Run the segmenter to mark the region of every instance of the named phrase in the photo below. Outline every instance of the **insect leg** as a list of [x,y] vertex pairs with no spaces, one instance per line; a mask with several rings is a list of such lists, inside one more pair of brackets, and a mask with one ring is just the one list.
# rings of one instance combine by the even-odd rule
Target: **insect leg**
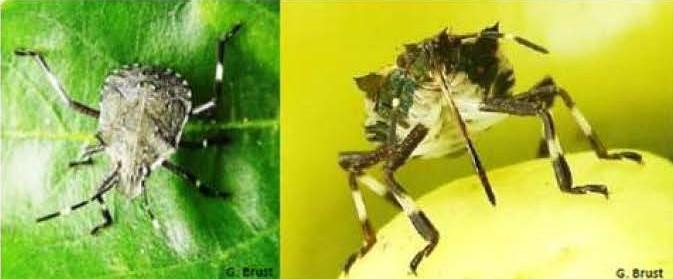
[[607,198],[608,194],[607,187],[603,185],[591,185],[577,186],[573,187],[572,176],[570,169],[563,155],[563,153],[555,131],[552,115],[548,110],[542,110],[539,115],[542,119],[545,130],[545,136],[555,172],[557,181],[562,191],[575,194],[584,194],[588,192],[594,192],[602,194]]
[[101,207],[101,213],[104,219],[103,223],[98,225],[92,229],[91,234],[94,235],[98,235],[103,229],[107,228],[112,225],[113,221],[112,217],[106,204],[102,196],[98,195],[96,198]]
[[602,159],[629,159],[638,162],[642,162],[642,157],[639,153],[629,151],[613,153],[609,153],[603,144],[599,139],[595,131],[584,116],[577,107],[575,103],[567,92],[562,88],[556,85],[551,77],[545,77],[528,91],[518,95],[514,96],[515,99],[530,102],[534,102],[543,103],[547,109],[552,106],[555,97],[559,96],[570,111],[575,121],[591,144],[592,148],[598,157]]
[[172,172],[176,175],[182,178],[192,185],[202,194],[208,197],[216,197],[225,198],[229,196],[229,194],[225,192],[220,191],[211,185],[206,185],[194,175],[182,167],[168,161],[164,161],[162,164],[163,167]]
[[69,162],[69,167],[76,167],[82,165],[89,165],[93,164],[92,156],[105,150],[105,144],[100,135],[96,134],[95,136],[98,142],[97,144],[87,145],[84,149],[83,153],[80,156],[78,160],[73,161]]
[[75,167],[83,165],[92,165],[93,161],[92,156],[103,151],[104,151],[105,147],[101,145],[89,145],[87,146],[86,146],[83,153],[81,154],[79,159],[74,161],[69,162],[68,166],[72,168],[73,167]]
[[565,105],[570,111],[576,123],[581,129],[589,141],[594,151],[599,158],[604,159],[616,160],[617,159],[629,159],[637,162],[642,163],[642,156],[635,152],[629,151],[609,153],[604,145],[600,140],[595,131],[584,116],[577,107],[567,92],[563,89],[557,87],[557,91]]
[[57,77],[50,69],[44,58],[38,51],[30,49],[17,49],[13,52],[18,56],[29,56],[35,59],[35,60],[47,76],[51,86],[55,89],[64,103],[70,108],[78,112],[92,117],[97,118],[99,114],[98,110],[91,108],[79,102],[72,99],[67,93]]
[[373,192],[382,197],[391,204],[402,211],[401,205],[398,202],[390,189],[385,185],[381,183],[376,179],[370,175],[362,174],[357,177],[357,181],[363,184],[369,188]]
[[376,242],[376,234],[371,224],[367,214],[365,203],[356,181],[356,173],[350,171],[348,178],[350,188],[353,201],[360,223],[363,236],[363,242],[362,246],[359,250],[348,257],[344,266],[344,272],[348,273],[355,260],[364,256]]
[[161,227],[159,222],[156,218],[154,213],[153,212],[150,207],[149,200],[146,188],[143,180],[143,208],[146,213],[149,217],[154,228],[154,229],[159,230]]
[[412,259],[410,263],[410,269],[415,274],[418,266],[424,257],[428,257],[439,241],[439,234],[437,230],[423,211],[418,208],[415,203],[396,179],[394,175],[395,171],[404,164],[418,145],[427,135],[428,129],[422,125],[418,124],[411,131],[404,140],[395,147],[395,149],[388,158],[384,167],[385,177],[385,181],[393,195],[405,213],[411,221],[416,230],[428,243],[425,247],[418,252]]
[[207,102],[203,104],[197,106],[192,109],[191,114],[197,115],[203,112],[211,109],[215,107],[218,94],[222,92],[223,88],[224,68],[224,61],[225,47],[228,42],[237,34],[242,26],[243,24],[239,23],[233,27],[219,39],[217,47],[216,60],[216,67],[214,87],[213,97]]
[[66,207],[59,211],[49,214],[43,216],[36,219],[36,222],[42,222],[59,216],[63,216],[68,215],[73,211],[82,207],[90,203],[90,202],[97,201],[104,194],[111,189],[117,183],[118,179],[117,175],[118,175],[119,166],[111,173],[107,176],[98,188],[97,192],[88,199],[75,204],[68,207]]
[[339,165],[349,173],[348,179],[354,205],[360,222],[363,235],[363,245],[358,251],[350,255],[347,259],[343,269],[345,273],[348,273],[353,263],[359,258],[363,257],[371,248],[376,242],[376,234],[369,220],[366,209],[365,203],[357,183],[358,177],[363,176],[364,170],[376,164],[387,156],[389,148],[384,145],[375,150],[367,152],[356,151],[354,152],[343,152],[339,153]]
[[539,158],[544,158],[549,156],[549,150],[548,150],[546,141],[543,136],[540,140],[538,145],[537,156]]
[[489,99],[481,106],[481,110],[486,111],[506,113],[513,115],[524,116],[532,116],[536,115],[542,119],[545,137],[555,173],[558,185],[562,192],[577,194],[584,194],[590,192],[594,192],[602,194],[607,197],[608,193],[605,185],[593,185],[573,186],[572,174],[565,158],[560,144],[557,137],[552,116],[548,109],[548,105],[538,102],[518,100],[512,98]]

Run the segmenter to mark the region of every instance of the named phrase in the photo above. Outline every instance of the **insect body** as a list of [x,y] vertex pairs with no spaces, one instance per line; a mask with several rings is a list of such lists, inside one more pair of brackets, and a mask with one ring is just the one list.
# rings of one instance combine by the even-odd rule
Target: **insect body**
[[169,71],[147,67],[133,67],[119,70],[107,78],[102,94],[101,109],[99,120],[99,134],[102,141],[107,143],[106,151],[112,162],[120,162],[120,182],[117,189],[130,198],[136,197],[142,190],[141,183],[150,172],[160,166],[174,152],[179,141],[181,132],[188,118],[191,107],[191,92],[186,81]]
[[220,192],[210,185],[205,185],[192,174],[183,168],[168,161],[168,157],[175,152],[178,147],[199,145],[207,146],[207,138],[197,144],[181,140],[182,131],[190,115],[198,115],[215,107],[217,94],[222,90],[225,45],[239,30],[242,25],[238,24],[222,37],[218,43],[217,59],[214,89],[214,95],[208,102],[193,107],[191,92],[188,82],[172,70],[135,64],[113,71],[106,79],[101,94],[100,111],[80,103],[70,98],[56,76],[51,71],[42,55],[35,50],[19,49],[15,50],[16,55],[33,57],[45,73],[52,86],[69,108],[81,113],[98,119],[99,125],[96,135],[97,143],[86,147],[80,159],[70,163],[70,167],[93,164],[92,156],[104,151],[114,165],[113,169],[99,186],[96,192],[88,199],[56,212],[37,218],[38,223],[61,215],[65,215],[94,201],[100,204],[104,221],[90,232],[95,235],[112,224],[112,217],[105,204],[103,195],[114,187],[126,197],[133,198],[143,194],[143,205],[156,229],[159,224],[149,206],[144,182],[151,172],[160,167],[165,168],[186,180],[205,195],[215,197],[225,197],[226,193]]
[[[409,159],[438,157],[467,151],[471,156],[473,165],[491,204],[496,205],[496,198],[470,136],[485,130],[509,115],[540,117],[544,130],[544,138],[541,144],[542,155],[548,155],[551,159],[559,187],[564,193],[581,194],[592,192],[608,195],[607,187],[603,185],[573,185],[571,173],[557,138],[550,109],[556,96],[561,98],[590,142],[597,156],[602,159],[628,159],[641,162],[641,156],[633,152],[608,153],[606,149],[567,92],[556,84],[550,77],[546,77],[527,91],[516,94],[512,91],[515,80],[512,67],[499,48],[499,39],[511,39],[538,52],[547,53],[546,49],[523,38],[500,32],[497,24],[480,32],[465,34],[450,34],[445,30],[434,36],[417,43],[406,45],[404,50],[398,57],[395,65],[355,79],[358,87],[365,92],[365,106],[367,117],[365,124],[366,138],[378,145],[373,151],[361,151],[343,152],[339,154],[339,165],[349,173],[349,183],[364,236],[364,244],[360,250],[349,257],[343,269],[347,272],[357,258],[364,256],[376,242],[376,235],[368,219],[358,182],[363,184],[405,212],[418,232],[428,243],[411,259],[410,268],[414,274],[420,262],[432,252],[439,239],[439,234],[426,215],[415,204],[393,174]],[[383,162],[384,180],[383,184],[365,173],[366,169]]]
[[[398,107],[396,119],[395,140],[405,138],[417,124],[421,124],[429,129],[426,137],[414,150],[410,157],[434,158],[465,151],[464,140],[456,124],[457,120],[449,104],[441,93],[441,80],[431,80],[417,85],[412,79],[403,82],[407,82],[411,85],[409,89],[402,89],[396,102],[394,96],[377,96],[377,99],[366,99],[366,106],[367,118],[365,124],[365,130],[370,141],[383,143],[389,140],[388,135],[391,124],[390,111],[394,106]],[[490,112],[480,111],[478,106],[486,93],[482,87],[470,81],[465,72],[456,72],[449,76],[448,89],[452,94],[458,110],[470,132],[474,133],[482,131],[503,119],[506,115]],[[396,83],[395,79],[407,79],[402,70],[395,69],[374,74],[379,77],[368,76],[364,78],[388,78],[387,84]],[[377,93],[391,95],[395,95],[394,89],[384,90]]]

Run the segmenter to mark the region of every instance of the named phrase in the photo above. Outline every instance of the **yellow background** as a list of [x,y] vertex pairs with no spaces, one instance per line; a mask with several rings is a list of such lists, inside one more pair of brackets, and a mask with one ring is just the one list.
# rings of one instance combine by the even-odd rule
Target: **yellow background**
[[[673,159],[673,4],[669,2],[622,2],[512,3],[374,2],[317,2],[284,1],[281,6],[281,271],[283,278],[332,278],[337,276],[346,257],[360,246],[361,235],[344,173],[336,164],[338,151],[372,149],[363,136],[363,95],[355,86],[353,78],[392,63],[404,43],[413,42],[432,35],[447,27],[456,32],[477,31],[499,20],[502,31],[514,33],[547,47],[552,53],[542,55],[506,41],[502,47],[514,65],[517,78],[516,92],[525,90],[548,73],[568,90],[607,146],[645,149]],[[476,138],[475,144],[486,167],[491,169],[534,158],[540,134],[539,119],[512,117]],[[441,184],[472,173],[469,157],[461,157],[409,162],[398,174],[411,195],[417,197]],[[561,103],[557,102],[558,107],[554,110],[561,139],[566,152],[589,149],[588,144]],[[390,219],[395,210],[373,195],[364,193],[368,208],[376,227]]]

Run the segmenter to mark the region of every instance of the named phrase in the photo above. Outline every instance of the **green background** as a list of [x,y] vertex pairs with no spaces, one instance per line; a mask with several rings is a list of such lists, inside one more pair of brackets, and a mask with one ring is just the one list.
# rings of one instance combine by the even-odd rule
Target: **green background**
[[[279,231],[278,163],[279,143],[278,103],[279,77],[279,3],[270,1],[9,1],[2,4],[2,126],[1,130],[2,220],[2,278],[223,278],[227,268],[270,267],[278,277]],[[172,159],[196,174],[203,180],[232,193],[232,198],[224,200],[203,197],[181,179],[164,170],[156,170],[147,181],[151,205],[163,227],[161,231],[155,231],[141,207],[140,200],[129,200],[113,192],[106,196],[116,223],[97,238],[90,236],[89,231],[102,220],[97,205],[88,206],[65,217],[38,224],[34,219],[89,197],[110,168],[105,156],[100,156],[95,166],[71,170],[66,164],[77,157],[82,146],[91,142],[97,125],[96,121],[65,108],[34,60],[14,57],[11,52],[18,47],[36,48],[42,51],[51,67],[73,97],[81,102],[97,107],[101,85],[108,72],[122,65],[136,62],[170,67],[181,73],[191,83],[197,104],[210,97],[214,73],[216,39],[237,22],[244,22],[244,27],[226,51],[225,89],[219,103],[216,124],[195,120],[188,122],[184,138],[198,139],[203,135],[224,135],[230,140],[227,144],[202,150],[180,150]]]
[[[349,150],[370,150],[373,146],[365,140],[362,126],[364,119],[363,93],[356,87],[353,78],[392,64],[405,43],[414,42],[433,35],[446,27],[457,33],[477,31],[498,21],[502,31],[518,34],[549,49],[551,54],[542,55],[511,42],[503,42],[503,51],[513,64],[517,80],[515,92],[526,90],[548,73],[569,92],[608,148],[628,148],[645,150],[673,159],[673,3],[665,1],[636,2],[618,1],[519,2],[365,1],[320,2],[288,1],[281,6],[281,50],[282,54],[281,103],[281,212],[281,267],[284,278],[333,278],[337,276],[347,256],[359,248],[362,239],[345,174],[337,165],[337,152]],[[512,117],[476,137],[475,144],[487,171],[535,158],[541,131],[540,119]],[[455,158],[411,161],[398,172],[400,181],[415,198],[439,186],[461,177],[474,174],[469,158],[465,155]],[[589,145],[561,101],[554,111],[560,140],[567,154],[589,149]],[[388,221],[397,211],[380,198],[363,190],[370,215],[376,227]],[[465,203],[486,204],[486,197]],[[493,185],[496,196],[502,186]],[[548,175],[553,176],[550,164]]]

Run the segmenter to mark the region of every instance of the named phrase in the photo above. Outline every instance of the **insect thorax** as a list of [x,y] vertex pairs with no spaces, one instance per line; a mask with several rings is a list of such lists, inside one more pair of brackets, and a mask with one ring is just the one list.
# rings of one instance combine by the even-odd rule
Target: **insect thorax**
[[120,180],[118,189],[129,197],[134,197],[142,191],[141,186],[142,181],[149,173],[153,169],[157,167],[174,152],[191,109],[191,91],[186,82],[179,75],[171,71],[148,67],[136,66],[115,71],[106,79],[101,96],[99,126],[98,133],[106,145],[106,151],[112,163],[120,165]]
[[497,41],[467,41],[456,47],[460,55],[456,56],[451,65],[445,68],[451,70],[446,73],[445,80],[441,80],[433,71],[432,55],[425,55],[423,51],[428,49],[427,40],[417,44],[407,45],[403,54],[398,58],[397,65],[386,68],[381,71],[356,78],[359,88],[366,93],[366,106],[367,117],[365,129],[368,140],[376,142],[388,142],[394,99],[398,99],[396,140],[401,140],[417,124],[422,124],[430,129],[428,135],[413,154],[417,156],[437,157],[463,150],[464,144],[445,94],[450,94],[471,133],[477,133],[486,129],[505,117],[499,114],[482,112],[478,108],[484,99],[510,94],[514,83],[514,74],[511,66],[498,48]]

